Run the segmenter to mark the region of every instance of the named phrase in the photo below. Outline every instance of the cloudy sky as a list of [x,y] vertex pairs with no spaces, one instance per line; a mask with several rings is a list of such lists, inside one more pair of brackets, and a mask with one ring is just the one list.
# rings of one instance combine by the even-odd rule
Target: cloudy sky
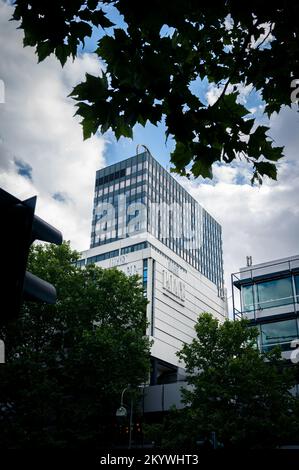
[[83,79],[86,71],[97,75],[100,67],[94,55],[84,54],[73,63],[68,62],[63,70],[56,59],[50,58],[38,65],[33,49],[22,47],[23,32],[16,30],[17,23],[9,21],[12,9],[0,1],[0,42],[1,46],[0,77],[5,85],[5,103],[0,105],[0,186],[22,199],[34,195],[38,196],[37,213],[62,231],[66,239],[70,239],[75,247],[79,249],[87,246],[90,229],[90,217],[92,209],[92,194],[96,169],[104,165],[105,139],[99,135],[83,143],[81,127],[78,121],[73,118],[75,111],[71,98],[66,98],[74,85]]
[[[5,103],[0,103],[0,186],[20,198],[38,195],[37,213],[62,231],[65,239],[70,240],[73,247],[79,250],[88,248],[91,222],[92,200],[95,172],[104,165],[134,155],[137,143],[145,143],[153,155],[165,166],[169,165],[169,155],[173,144],[170,140],[166,145],[162,126],[137,127],[133,142],[122,138],[117,144],[112,135],[97,135],[83,143],[81,126],[73,116],[75,110],[72,100],[67,97],[73,86],[83,79],[85,71],[97,75],[101,67],[95,56],[88,52],[80,55],[74,62],[68,62],[64,68],[52,57],[39,65],[32,49],[22,47],[22,31],[16,29],[16,23],[8,21],[12,9],[0,0],[0,42],[1,46],[0,77],[5,86]],[[181,181],[192,194],[223,226],[224,257],[226,284],[230,291],[230,273],[245,264],[246,255],[252,255],[254,264],[265,261],[299,253],[298,235],[299,231],[299,160],[297,155],[299,146],[299,115],[295,110],[285,109],[271,121],[271,135],[278,145],[285,145],[286,158],[279,168],[278,183],[268,180],[260,187],[250,185],[250,173],[245,163],[232,166],[214,166],[214,180]],[[242,97],[253,112],[259,113],[260,106],[248,88]],[[202,87],[209,102],[215,98],[215,90]]]

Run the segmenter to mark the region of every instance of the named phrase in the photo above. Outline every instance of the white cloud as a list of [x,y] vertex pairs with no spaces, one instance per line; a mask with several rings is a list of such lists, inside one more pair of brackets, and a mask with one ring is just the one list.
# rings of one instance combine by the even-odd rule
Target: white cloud
[[[299,126],[298,114],[294,110],[284,109],[271,120],[271,134],[275,139],[276,145],[285,145],[286,159],[280,164],[277,183],[266,178],[261,187],[250,186],[250,172],[246,164],[239,164],[234,167],[218,166],[214,167],[215,180],[210,184],[204,184],[197,182],[188,182],[180,180],[191,193],[221,224],[223,229],[225,281],[231,296],[230,287],[230,274],[246,264],[246,255],[252,255],[254,264],[291,255],[299,255],[298,235],[299,231],[299,162],[298,158],[299,136],[298,130]],[[243,184],[237,184],[239,180]]]
[[[38,194],[37,212],[40,216],[61,230],[65,239],[70,239],[76,249],[85,249],[89,246],[95,170],[105,165],[103,155],[105,144],[104,138],[97,135],[83,143],[82,130],[78,119],[73,117],[76,110],[73,100],[67,97],[75,84],[84,79],[85,73],[99,74],[100,66],[97,57],[92,54],[84,54],[73,62],[69,60],[63,69],[54,56],[39,64],[32,48],[23,48],[22,42],[23,34],[21,30],[17,30],[17,22],[9,22],[13,9],[0,1],[0,34],[1,50],[0,79],[5,83],[5,104],[0,104],[0,186],[22,199]],[[15,159],[22,161],[32,167],[32,180],[18,174]],[[64,195],[64,202],[53,199],[54,194]]]
[[206,97],[208,104],[208,105],[213,106],[213,105],[218,99],[223,91],[224,85],[220,87],[217,86],[212,84],[209,84],[207,94],[206,92]]
[[[253,89],[251,84],[245,86],[241,84],[233,85],[229,84],[225,92],[226,95],[236,91],[238,92],[237,102],[241,104],[245,105],[249,96]],[[212,106],[218,99],[221,95],[226,84],[222,84],[218,86],[214,84],[209,84],[207,94],[206,92],[206,97],[208,105]]]

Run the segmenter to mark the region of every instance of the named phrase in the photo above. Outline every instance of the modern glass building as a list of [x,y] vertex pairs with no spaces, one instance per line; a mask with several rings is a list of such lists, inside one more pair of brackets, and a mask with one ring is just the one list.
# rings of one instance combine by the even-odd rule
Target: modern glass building
[[283,357],[289,358],[292,350],[294,351],[295,344],[291,342],[299,338],[299,325],[298,321],[299,313],[299,256],[291,257],[265,263],[244,267],[237,273],[232,274],[233,298],[233,306],[235,319],[243,317],[247,318],[252,326],[256,326],[259,331],[258,343],[261,351],[269,351],[275,346],[280,346],[283,352]]
[[226,295],[223,285],[223,273],[221,227],[181,185],[147,151],[97,171],[96,176],[90,250],[83,251],[78,265],[84,266],[93,262],[104,268],[116,267],[128,275],[139,274],[148,302],[146,313],[148,326],[147,334],[152,340],[151,355],[152,371],[149,390],[144,401],[146,411],[163,411],[180,401],[173,401],[174,396],[179,397],[181,386],[179,382],[184,376],[184,366],[179,360],[177,354],[183,344],[191,342],[195,335],[194,327],[200,312],[208,311],[221,322],[227,317]]
[[149,233],[214,283],[222,293],[223,287],[222,236],[220,224],[179,184],[177,180],[154,159],[148,151],[128,159],[99,170],[96,174],[93,215],[90,247],[93,248],[145,232]]

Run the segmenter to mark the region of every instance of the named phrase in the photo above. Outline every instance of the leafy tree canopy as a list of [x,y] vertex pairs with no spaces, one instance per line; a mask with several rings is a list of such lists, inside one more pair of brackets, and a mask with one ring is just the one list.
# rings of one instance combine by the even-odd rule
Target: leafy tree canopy
[[[111,128],[117,137],[132,137],[134,124],[166,122],[166,136],[173,136],[176,146],[171,158],[175,171],[183,175],[212,177],[212,166],[214,162],[230,163],[241,158],[251,162],[253,179],[261,182],[264,174],[276,180],[278,162],[283,155],[283,148],[275,145],[268,133],[270,127],[257,124],[240,99],[243,88],[249,86],[265,101],[265,113],[269,118],[283,106],[291,104],[291,81],[299,77],[299,3],[292,1],[278,1],[270,5],[265,1],[242,2],[231,0],[214,3],[206,1],[186,0],[130,2],[126,0],[109,0],[102,2],[95,0],[53,0],[47,3],[36,0],[16,0],[13,18],[21,21],[20,26],[25,32],[24,46],[35,46],[40,62],[53,52],[63,65],[69,56],[75,57],[85,38],[92,35],[93,27],[104,29],[95,52],[106,68],[100,78],[87,73],[85,81],[74,88],[71,95],[77,102],[77,114],[82,116],[84,138],[88,138],[99,129],[104,133]],[[194,90],[203,79],[219,88],[218,99],[209,106]],[[113,7],[121,19],[115,24],[108,18]]]
[[[6,347],[6,365],[0,368],[0,417],[1,437],[0,448],[34,448],[43,447],[80,448],[88,446],[94,448],[109,444],[109,439],[113,439],[113,424],[116,410],[119,406],[122,389],[130,383],[132,391],[147,379],[149,370],[149,341],[144,335],[146,324],[145,306],[146,302],[138,277],[128,277],[116,269],[104,270],[91,264],[84,269],[74,266],[77,256],[66,243],[59,247],[36,245],[30,254],[29,270],[57,286],[58,299],[56,305],[25,303],[21,317],[15,322],[1,328],[0,337],[4,339]],[[126,393],[125,402],[129,399]]]
[[254,448],[273,447],[283,443],[292,443],[297,439],[299,426],[298,399],[291,395],[290,390],[296,381],[293,374],[294,367],[288,369],[280,357],[280,351],[276,350],[263,354],[256,348],[257,328],[249,328],[245,320],[233,322],[228,320],[221,324],[207,312],[200,316],[196,326],[196,337],[191,344],[185,344],[178,356],[185,361],[188,376],[187,381],[191,387],[183,391],[184,402],[188,406],[183,410],[177,410],[166,420],[162,434],[164,447],[191,446],[205,438],[210,438],[212,432],[216,432],[217,439],[226,447],[235,446]]

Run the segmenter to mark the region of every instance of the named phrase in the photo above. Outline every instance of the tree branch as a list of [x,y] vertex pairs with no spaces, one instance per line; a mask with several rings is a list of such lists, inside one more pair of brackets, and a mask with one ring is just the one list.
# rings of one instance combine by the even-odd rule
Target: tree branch
[[244,42],[239,52],[236,57],[235,64],[235,66],[224,87],[221,94],[218,99],[214,104],[213,106],[215,106],[223,97],[232,79],[239,67],[240,59],[241,61],[244,52],[249,44],[254,26],[253,24],[249,29],[245,38],[244,37]]

